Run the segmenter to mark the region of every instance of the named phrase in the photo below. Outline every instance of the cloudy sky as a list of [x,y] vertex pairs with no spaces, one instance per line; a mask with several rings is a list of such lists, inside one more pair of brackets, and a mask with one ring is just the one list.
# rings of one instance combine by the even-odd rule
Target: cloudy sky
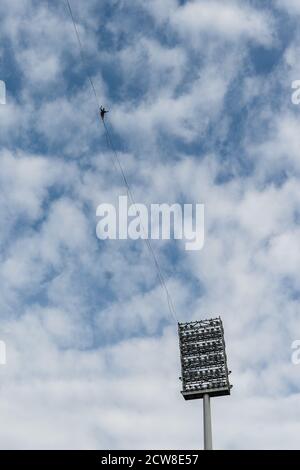
[[126,193],[97,119],[97,108],[86,73],[92,75],[99,99],[110,111],[107,124],[138,203],[205,203],[205,244],[203,250],[188,252],[181,241],[153,241],[180,322],[221,315],[224,324],[231,379],[234,386],[231,396],[212,400],[214,446],[222,449],[299,448],[300,418],[300,367],[291,363],[291,343],[300,337],[299,309],[300,221],[300,107],[291,104],[292,82],[300,79],[300,0],[87,0],[70,0],[86,55],[84,68],[65,1],[2,0],[0,7],[0,77],[7,85],[7,105],[0,105],[0,213],[1,217],[0,314],[0,339],[6,343],[8,364],[0,366],[0,447],[4,449],[58,448],[75,449],[202,448],[202,402],[185,402],[180,394],[180,370],[177,332],[147,247],[142,241],[100,241],[96,236],[96,207],[101,203],[113,202]]

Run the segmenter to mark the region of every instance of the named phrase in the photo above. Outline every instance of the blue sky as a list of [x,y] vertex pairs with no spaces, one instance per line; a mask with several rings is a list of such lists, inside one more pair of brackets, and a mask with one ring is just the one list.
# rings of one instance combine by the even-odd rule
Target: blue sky
[[234,390],[231,397],[212,400],[216,448],[299,448],[299,368],[291,363],[291,343],[300,336],[298,301],[300,289],[299,274],[299,177],[299,107],[291,103],[292,81],[300,79],[299,0],[276,1],[194,0],[71,1],[87,60],[83,67],[65,1],[2,0],[0,8],[0,79],[7,83],[7,105],[0,105],[0,200],[1,228],[0,337],[7,345],[7,366],[0,366],[0,444],[2,448],[197,448],[201,442],[201,402],[185,403],[180,394],[178,341],[176,332],[147,247],[140,241],[99,241],[96,236],[96,207],[101,203],[117,203],[118,196],[126,193],[119,175],[115,171],[103,131],[97,121],[97,108],[87,80],[87,71],[92,75],[100,102],[110,109],[107,121],[137,202],[147,204],[184,202],[205,204],[205,247],[199,252],[185,252],[183,243],[162,241],[153,242],[181,322],[222,315]]

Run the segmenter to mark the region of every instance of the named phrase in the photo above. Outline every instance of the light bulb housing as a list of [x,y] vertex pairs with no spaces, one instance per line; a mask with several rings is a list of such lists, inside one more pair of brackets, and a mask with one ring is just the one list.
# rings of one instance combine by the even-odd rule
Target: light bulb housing
[[182,392],[183,397],[187,400],[203,398],[206,393],[212,396],[219,396],[230,395],[230,391],[232,386],[229,382],[229,374],[225,346],[223,325],[220,317],[211,319],[184,323],[178,323],[179,347],[180,347]]

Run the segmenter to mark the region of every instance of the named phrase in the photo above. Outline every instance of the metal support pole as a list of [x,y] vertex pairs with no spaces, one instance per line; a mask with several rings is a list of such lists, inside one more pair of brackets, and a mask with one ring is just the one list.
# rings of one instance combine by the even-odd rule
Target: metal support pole
[[203,399],[203,414],[204,436],[204,450],[212,450],[212,435],[211,416],[210,397],[208,394],[204,394]]

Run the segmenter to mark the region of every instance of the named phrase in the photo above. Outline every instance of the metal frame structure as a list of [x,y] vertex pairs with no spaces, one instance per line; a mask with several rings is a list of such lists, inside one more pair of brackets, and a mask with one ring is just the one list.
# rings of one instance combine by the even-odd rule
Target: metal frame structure
[[210,408],[210,397],[229,395],[232,386],[229,382],[229,377],[230,371],[228,371],[222,320],[219,317],[211,319],[184,323],[178,323],[179,344],[180,348],[181,366],[182,394],[185,400],[203,399],[204,433],[204,449],[212,449],[211,417]]

